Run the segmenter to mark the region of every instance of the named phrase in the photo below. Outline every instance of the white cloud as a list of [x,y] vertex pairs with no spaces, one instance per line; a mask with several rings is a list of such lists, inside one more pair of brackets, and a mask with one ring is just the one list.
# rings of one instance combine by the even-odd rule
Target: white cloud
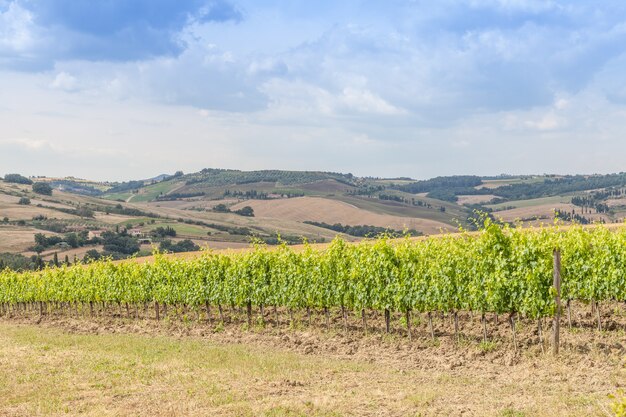
[[3,50],[7,52],[9,51],[22,52],[27,51],[35,45],[36,41],[34,34],[33,16],[30,12],[22,8],[16,2],[11,2],[3,13],[0,8],[0,57]]
[[78,90],[78,82],[76,78],[70,74],[62,71],[58,73],[50,85],[51,88],[61,90],[68,92],[74,92]]

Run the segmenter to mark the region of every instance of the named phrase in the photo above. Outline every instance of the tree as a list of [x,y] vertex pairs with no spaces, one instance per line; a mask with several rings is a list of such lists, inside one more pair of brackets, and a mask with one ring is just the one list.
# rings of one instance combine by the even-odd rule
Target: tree
[[226,213],[230,212],[230,210],[225,204],[221,203],[213,207],[213,211],[217,212]]
[[3,219],[3,223],[5,223],[5,224],[9,222],[9,218],[8,217],[4,217]]
[[90,249],[92,250],[87,251],[83,259],[85,262],[93,261],[97,260],[101,258],[101,254],[95,249]]
[[31,204],[31,200],[29,198],[25,197],[21,197],[18,202],[19,205],[29,205]]
[[250,217],[254,217],[254,212],[251,206],[246,206],[234,212],[237,214],[243,216]]
[[19,174],[6,174],[4,177],[4,181],[10,183],[14,183],[30,185],[33,184],[32,180],[23,176]]
[[79,245],[79,241],[78,237],[76,233],[68,233],[65,237],[65,242],[73,248],[77,248]]
[[49,184],[40,182],[37,182],[32,185],[33,192],[44,195],[52,195],[52,188]]
[[85,206],[81,206],[76,210],[79,217],[84,218],[93,218],[94,216],[94,212],[92,209]]
[[53,262],[54,266],[57,266],[58,268],[59,264],[58,256],[57,252],[55,252],[53,258]]
[[192,241],[188,239],[183,240],[173,244],[171,240],[167,239],[162,241],[160,245],[159,250],[164,252],[165,251],[174,253],[198,251],[200,247]]
[[155,237],[158,237],[163,238],[167,236],[174,237],[176,237],[177,233],[175,229],[169,226],[163,227],[159,226],[150,233]]

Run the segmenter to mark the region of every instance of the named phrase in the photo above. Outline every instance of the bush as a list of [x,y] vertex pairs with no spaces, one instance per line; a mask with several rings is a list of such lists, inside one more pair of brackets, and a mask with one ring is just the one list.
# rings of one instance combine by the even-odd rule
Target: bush
[[225,204],[221,204],[221,203],[213,207],[213,211],[217,212],[226,213],[230,212],[230,210]]
[[234,212],[235,213],[242,216],[250,217],[254,217],[254,212],[252,208],[253,207],[247,206],[244,207]]
[[19,174],[6,174],[4,177],[4,181],[10,183],[14,183],[30,185],[34,182],[28,178],[23,176]]
[[160,251],[165,251],[174,253],[198,251],[200,247],[192,241],[188,239],[173,244],[171,240],[165,240],[161,243],[159,247]]
[[52,195],[52,188],[49,184],[45,183],[37,182],[39,183],[34,183],[32,187],[33,191],[33,192],[44,195]]
[[18,202],[19,205],[29,205],[31,204],[31,200],[29,198],[25,197],[21,197]]
[[174,237],[178,234],[177,233],[175,229],[169,226],[165,227],[161,227],[159,226],[151,232],[152,236],[162,238],[167,236]]

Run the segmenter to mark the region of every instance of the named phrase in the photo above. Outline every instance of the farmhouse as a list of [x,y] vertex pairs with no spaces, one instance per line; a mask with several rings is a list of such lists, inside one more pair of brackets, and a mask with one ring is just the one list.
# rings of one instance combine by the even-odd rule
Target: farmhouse
[[88,237],[89,239],[100,238],[103,232],[104,234],[105,230],[90,230],[88,233]]

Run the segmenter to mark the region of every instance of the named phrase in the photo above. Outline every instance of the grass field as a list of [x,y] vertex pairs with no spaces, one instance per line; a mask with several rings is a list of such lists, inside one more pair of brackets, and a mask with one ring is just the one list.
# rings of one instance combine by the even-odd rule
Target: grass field
[[373,212],[355,206],[346,202],[314,197],[301,197],[297,198],[274,200],[252,200],[243,202],[233,206],[233,211],[249,204],[254,209],[256,217],[271,217],[279,219],[287,219],[300,222],[309,220],[310,221],[325,222],[331,224],[337,223],[353,225],[370,225],[393,228],[400,230],[406,227],[418,230],[427,233],[438,233],[441,228],[453,229],[451,225],[438,221],[421,218],[392,215]]
[[511,207],[514,208],[527,208],[531,207],[538,206],[562,204],[569,204],[571,201],[571,197],[565,196],[557,196],[553,197],[549,197],[533,199],[511,201],[497,204],[489,205],[485,206],[494,210],[500,210]]
[[515,360],[486,349],[451,348],[445,344],[413,349],[395,339],[368,338],[355,342],[350,336],[314,334],[288,329],[270,335],[229,329],[214,334],[204,326],[162,323],[158,328],[146,323],[122,324],[75,320],[47,324],[17,323],[0,319],[0,416],[73,415],[146,415],[295,416],[551,416],[607,416],[610,401],[608,397],[626,377],[623,369],[593,344],[584,354],[566,351],[558,361],[547,355],[528,354]]

